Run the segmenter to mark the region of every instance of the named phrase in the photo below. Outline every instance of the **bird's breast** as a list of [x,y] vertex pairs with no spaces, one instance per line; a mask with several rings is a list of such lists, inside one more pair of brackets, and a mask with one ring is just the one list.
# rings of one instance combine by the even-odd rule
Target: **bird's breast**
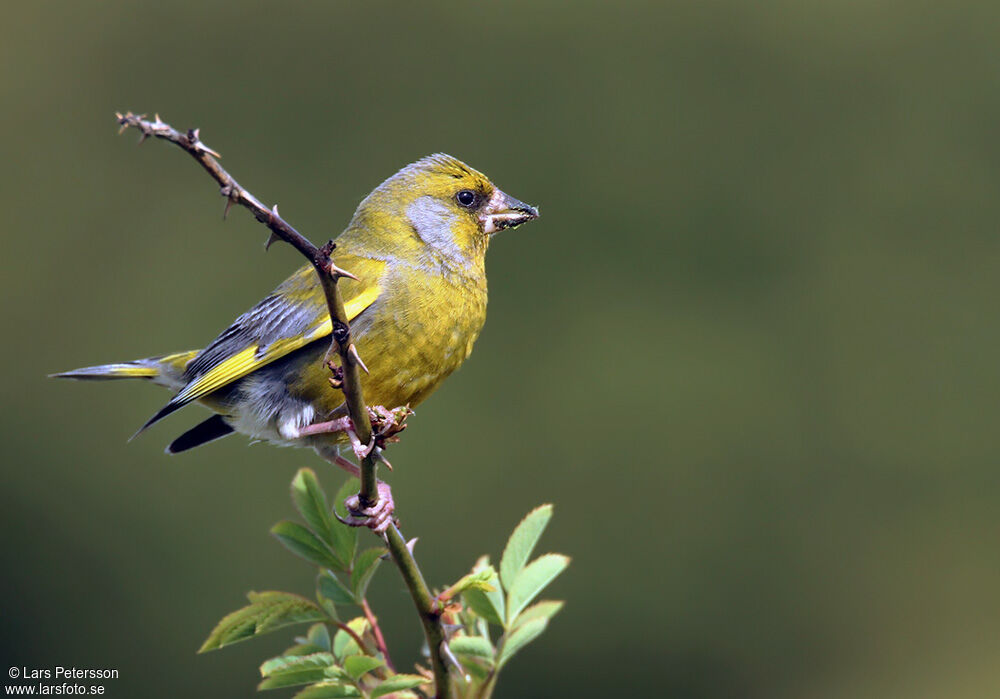
[[368,403],[393,407],[406,404],[415,405],[425,398],[468,357],[485,321],[486,299],[485,281],[450,278],[443,275],[429,275],[409,269],[397,271],[398,278],[388,280],[386,294],[373,307],[370,319],[359,318],[355,323],[358,348],[371,373],[362,381]]
[[[405,405],[415,406],[423,400],[468,357],[485,321],[487,298],[485,276],[468,278],[395,265],[381,281],[382,292],[374,303],[352,321],[352,337],[369,372],[361,377],[365,401],[371,405],[382,405],[390,408]],[[316,342],[316,359],[299,362],[300,377],[290,389],[293,395],[315,406],[317,415],[326,415],[342,404],[342,394],[331,389],[327,380],[329,372],[323,365],[320,354],[330,345]]]

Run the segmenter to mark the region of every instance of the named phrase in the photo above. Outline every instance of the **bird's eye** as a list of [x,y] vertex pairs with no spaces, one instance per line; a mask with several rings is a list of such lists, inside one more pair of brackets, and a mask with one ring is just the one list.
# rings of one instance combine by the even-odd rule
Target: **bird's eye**
[[456,199],[460,206],[471,209],[478,203],[479,197],[474,191],[468,190],[461,190],[456,194]]

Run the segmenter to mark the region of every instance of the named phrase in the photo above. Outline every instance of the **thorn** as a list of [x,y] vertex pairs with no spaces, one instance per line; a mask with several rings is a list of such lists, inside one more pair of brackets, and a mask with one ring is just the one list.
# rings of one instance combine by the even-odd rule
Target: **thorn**
[[449,639],[455,635],[458,631],[463,629],[464,625],[460,624],[456,624],[442,623],[442,627],[445,633],[447,639]]
[[352,342],[348,349],[348,354],[352,356],[359,366],[364,370],[366,374],[370,374],[370,372],[360,357],[357,350],[356,346]]
[[319,254],[324,258],[330,262],[327,268],[328,273],[336,279],[344,277],[357,281],[361,281],[358,278],[349,272],[338,267],[336,265],[331,258],[331,254],[336,247],[335,241],[331,239],[318,249]]
[[376,458],[383,463],[390,471],[394,470],[390,462],[385,458],[383,449],[376,447],[375,454],[376,452]]
[[[189,144],[198,154],[206,153],[217,158],[221,158],[221,155],[200,141],[200,128],[188,129],[186,136]],[[153,126],[159,126],[159,119],[155,125]]]
[[466,682],[471,681],[471,677],[465,672],[465,670],[454,655],[446,641],[442,641],[439,648],[442,656],[449,664],[454,666],[463,676]]
[[162,123],[161,120],[160,116],[158,113],[154,113],[154,117],[155,121],[154,123],[158,124]]
[[[419,538],[415,537],[408,541],[405,546],[412,557],[414,548]],[[392,557],[388,552],[380,556],[380,560],[388,560]]]
[[[265,244],[265,250],[268,250],[273,243],[283,238],[272,229],[268,239]],[[280,216],[277,204],[275,204],[270,211],[271,217],[270,224],[273,224],[275,220],[280,220]]]
[[328,269],[330,275],[336,278],[348,278],[356,281],[360,281],[358,277],[347,271],[341,268],[337,267],[335,263],[331,260]]
[[142,145],[147,139],[149,135],[147,131],[142,131],[140,134],[139,139],[137,143],[137,145]]
[[224,185],[220,189],[220,194],[225,197],[226,197],[227,201],[224,211],[223,218],[225,221],[233,204],[239,200],[239,191],[232,183]]

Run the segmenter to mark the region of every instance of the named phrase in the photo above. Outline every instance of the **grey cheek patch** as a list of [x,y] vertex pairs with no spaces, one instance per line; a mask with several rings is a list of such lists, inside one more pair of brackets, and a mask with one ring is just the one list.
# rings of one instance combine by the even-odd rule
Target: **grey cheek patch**
[[414,201],[406,210],[407,217],[422,240],[445,256],[457,261],[466,261],[466,255],[460,246],[456,243],[452,229],[457,217],[446,204],[430,196],[423,196]]

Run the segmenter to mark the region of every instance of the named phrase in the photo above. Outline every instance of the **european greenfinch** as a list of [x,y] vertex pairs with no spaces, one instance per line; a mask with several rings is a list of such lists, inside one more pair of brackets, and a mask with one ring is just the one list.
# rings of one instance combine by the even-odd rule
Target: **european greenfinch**
[[[468,357],[485,320],[487,300],[485,254],[492,234],[538,217],[538,210],[503,193],[482,174],[449,155],[435,154],[409,165],[382,183],[361,202],[347,228],[335,239],[334,264],[359,278],[339,280],[356,347],[369,372],[361,375],[366,402],[387,407],[418,405]],[[314,427],[346,415],[343,394],[331,388],[324,358],[330,348],[331,323],[324,294],[312,266],[302,267],[253,308],[239,317],[204,349],[74,370],[56,376],[77,379],[145,379],[177,392],[139,431],[191,402],[200,402],[216,414],[175,439],[166,450],[176,454],[235,432],[277,444],[312,447],[325,458],[345,466],[337,448],[346,441],[346,433],[318,430]]]

